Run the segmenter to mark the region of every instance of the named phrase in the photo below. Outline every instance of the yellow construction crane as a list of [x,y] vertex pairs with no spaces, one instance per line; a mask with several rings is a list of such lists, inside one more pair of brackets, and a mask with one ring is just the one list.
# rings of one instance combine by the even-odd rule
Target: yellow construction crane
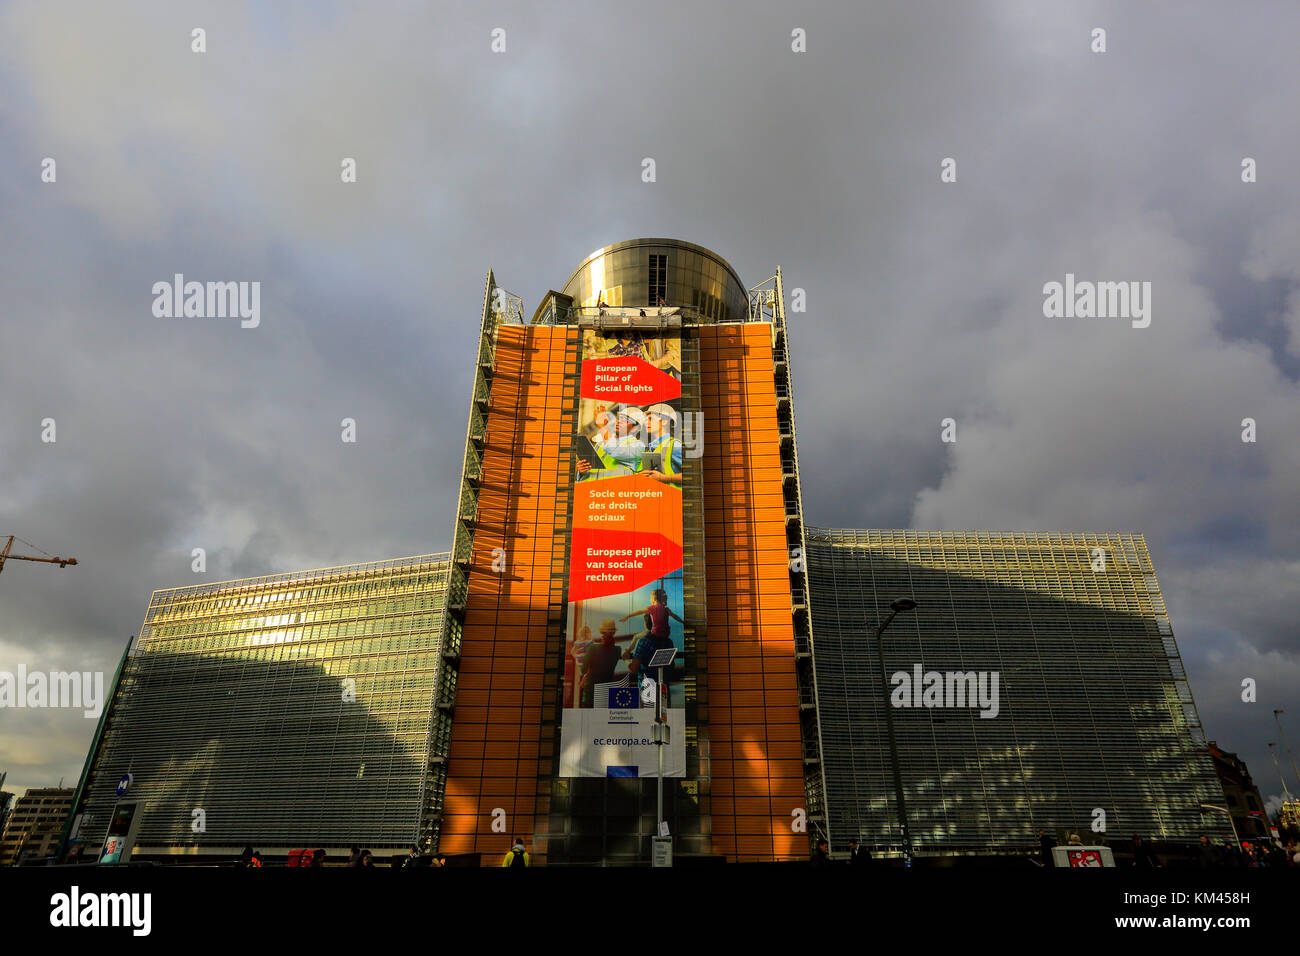
[[[58,564],[61,568],[70,565],[77,565],[78,561],[74,558],[66,559],[50,555],[28,542],[10,534],[7,539],[3,548],[0,552],[0,571],[3,571],[6,560],[20,560]],[[40,557],[17,554],[11,554],[12,545],[16,539],[29,547],[41,552],[46,557]]]

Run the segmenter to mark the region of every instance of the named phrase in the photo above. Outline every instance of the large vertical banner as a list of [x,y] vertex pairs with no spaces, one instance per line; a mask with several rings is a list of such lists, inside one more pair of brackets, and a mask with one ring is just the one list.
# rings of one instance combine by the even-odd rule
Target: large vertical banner
[[656,651],[676,648],[676,660],[661,673],[668,685],[667,711],[671,742],[664,746],[664,776],[685,777],[685,734],[683,634],[683,567],[681,487],[684,464],[681,441],[681,344],[679,334],[584,330],[568,602],[560,776],[640,777],[657,775],[659,757],[653,735],[657,675],[650,665]]

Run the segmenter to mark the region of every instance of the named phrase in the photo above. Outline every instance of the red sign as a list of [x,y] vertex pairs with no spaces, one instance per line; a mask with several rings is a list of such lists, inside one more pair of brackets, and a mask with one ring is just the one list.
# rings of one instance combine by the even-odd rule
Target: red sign
[[620,356],[587,360],[582,363],[581,396],[591,399],[631,404],[643,407],[681,397],[681,383],[676,378],[662,371],[642,358],[634,356]]
[[607,596],[630,593],[682,567],[683,555],[682,545],[658,533],[636,532],[611,532],[594,529],[575,529],[572,534],[572,543],[569,594],[571,602]]

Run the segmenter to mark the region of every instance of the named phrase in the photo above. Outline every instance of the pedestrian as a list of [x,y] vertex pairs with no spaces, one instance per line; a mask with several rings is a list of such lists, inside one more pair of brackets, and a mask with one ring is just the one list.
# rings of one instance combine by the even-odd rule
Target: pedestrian
[[816,846],[810,857],[810,864],[814,867],[825,867],[830,865],[827,840],[823,838],[817,840]]
[[1219,847],[1215,846],[1203,833],[1199,838],[1199,844],[1197,850],[1197,858],[1199,867],[1203,869],[1210,868],[1219,868],[1223,863],[1222,854]]
[[850,839],[849,844],[850,853],[848,864],[854,867],[867,867],[871,865],[872,859],[871,853],[869,849],[860,845],[857,839]]
[[310,867],[313,868],[323,868],[324,863],[326,856],[326,850],[322,848],[314,850]]
[[1048,835],[1044,828],[1040,828],[1038,832],[1040,849],[1039,859],[1041,864],[1045,867],[1050,867],[1054,866],[1052,848],[1057,845],[1057,841],[1052,837]]
[[361,862],[361,849],[355,845],[350,848],[350,855],[346,867],[353,868],[360,866]]
[[521,867],[525,868],[531,865],[530,857],[526,849],[522,838],[516,837],[513,844],[503,858],[502,867]]
[[1140,836],[1132,835],[1132,866],[1139,869],[1154,869],[1157,865],[1155,858]]

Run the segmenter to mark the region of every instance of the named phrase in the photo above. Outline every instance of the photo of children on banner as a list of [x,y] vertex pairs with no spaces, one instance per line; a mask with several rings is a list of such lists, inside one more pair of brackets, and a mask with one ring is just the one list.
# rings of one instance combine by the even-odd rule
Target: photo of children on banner
[[[684,620],[668,607],[668,597],[665,589],[657,588],[653,593],[653,602],[645,608],[625,615],[621,620],[625,620],[638,614],[642,614],[646,629],[637,635],[632,647],[623,656],[628,661],[629,673],[635,681],[646,675],[653,680],[662,679],[667,693],[670,685],[669,668],[650,668],[656,651],[675,648],[671,635],[670,618],[684,625]],[[656,672],[661,670],[666,671],[661,675]]]
[[598,402],[584,398],[582,405],[584,423],[577,441],[577,480],[583,481],[638,474],[643,474],[658,481],[680,487],[683,455],[679,439],[680,417],[674,402],[662,402],[645,409],[632,405]]
[[[589,626],[581,627],[570,647],[569,659],[566,663],[566,682],[576,678],[576,692],[571,699],[580,708],[626,708],[652,705],[654,695],[642,692],[642,680],[654,681],[658,677],[650,663],[657,651],[678,647],[672,636],[672,620],[684,625],[684,620],[670,608],[667,587],[653,588],[651,604],[631,611],[620,618],[605,617],[598,626],[599,637],[593,640]],[[672,706],[672,672],[682,660],[679,654],[673,666],[664,668],[662,677],[668,689],[668,706]],[[618,633],[618,624],[639,616],[641,629],[634,633]],[[681,581],[680,572],[665,581],[680,601]],[[632,595],[622,595],[618,599],[623,602]]]
[[617,623],[610,617],[599,624],[599,640],[589,642],[584,650],[576,642],[574,649],[575,656],[580,653],[581,657],[578,667],[578,706],[585,708],[597,707],[597,700],[602,701],[598,706],[609,707],[609,688],[622,688],[637,696],[637,690],[631,683],[627,672],[617,681],[615,677],[615,671],[626,653],[619,648],[617,644],[630,642],[633,638],[631,634],[617,636]]

